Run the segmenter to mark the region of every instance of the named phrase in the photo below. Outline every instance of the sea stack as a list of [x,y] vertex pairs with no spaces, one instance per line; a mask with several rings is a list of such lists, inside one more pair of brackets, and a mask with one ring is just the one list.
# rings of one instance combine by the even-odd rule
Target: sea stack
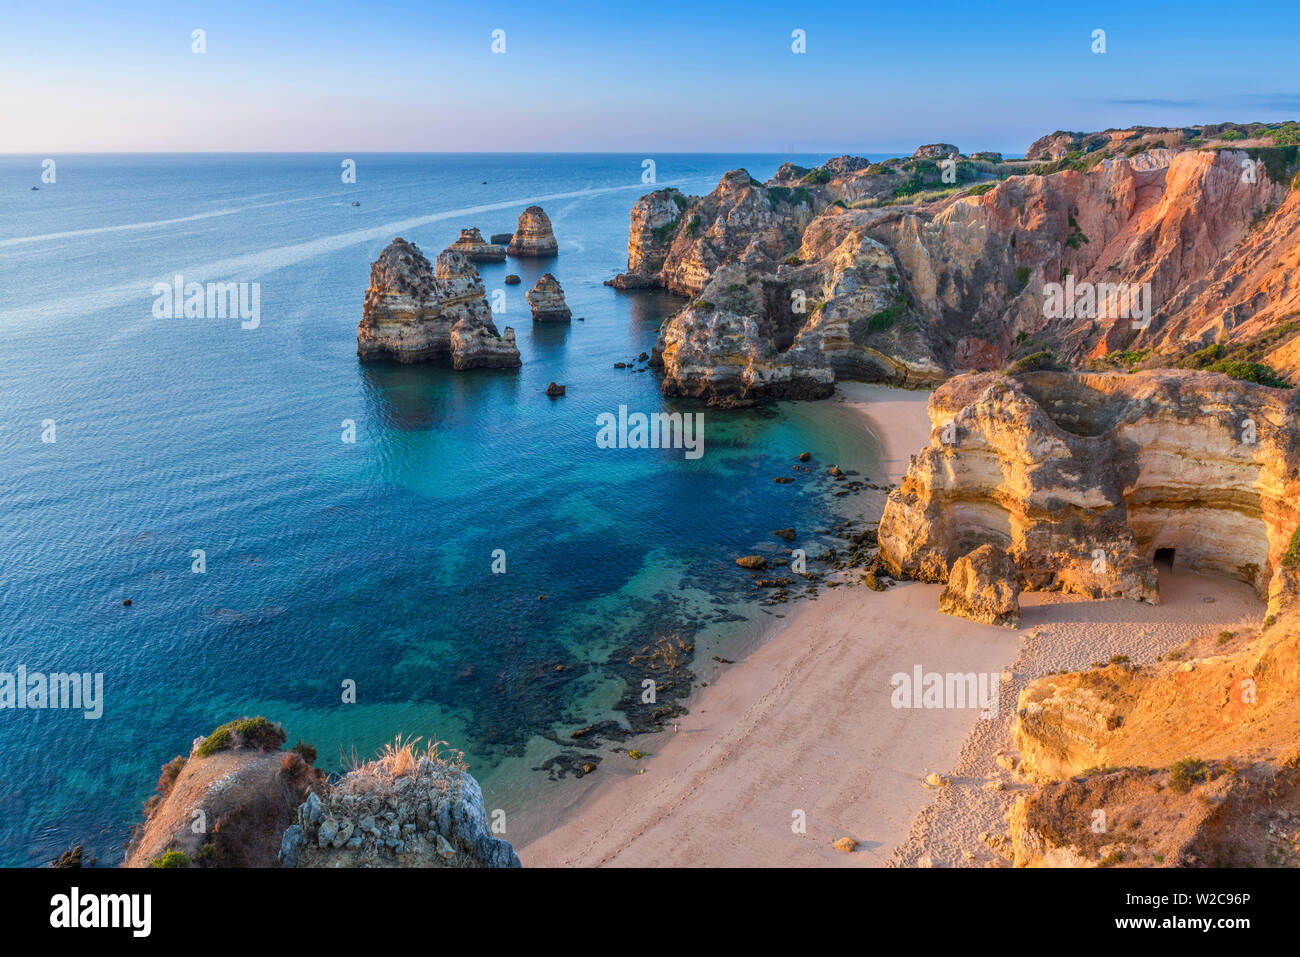
[[460,230],[459,238],[450,248],[459,252],[472,262],[500,262],[505,260],[506,250],[503,246],[485,242],[479,229],[475,227]]
[[399,237],[387,246],[372,265],[369,289],[366,293],[362,320],[358,326],[358,355],[363,359],[389,359],[401,362],[438,362],[459,370],[475,368],[517,368],[521,363],[513,329],[507,327],[501,335],[496,329],[481,280],[472,263],[452,247],[437,256],[436,272],[417,246]]
[[517,257],[547,257],[557,255],[558,248],[549,218],[540,206],[530,206],[519,217],[516,229],[511,239],[507,250],[509,255]]
[[530,305],[534,320],[540,322],[565,322],[571,320],[571,312],[566,303],[562,287],[552,274],[546,273],[540,277],[534,287],[525,296]]

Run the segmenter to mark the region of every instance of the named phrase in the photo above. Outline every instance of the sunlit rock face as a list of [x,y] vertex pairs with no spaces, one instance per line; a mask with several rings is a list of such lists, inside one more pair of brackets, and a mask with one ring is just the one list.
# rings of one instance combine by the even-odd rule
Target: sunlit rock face
[[[779,381],[791,382],[789,398],[804,395],[805,360],[830,369],[833,379],[854,378],[925,387],[962,372],[999,370],[1027,356],[1047,356],[1061,367],[1174,365],[1201,347],[1218,342],[1250,348],[1252,357],[1300,375],[1300,323],[1287,322],[1300,298],[1300,198],[1243,151],[1186,149],[1181,130],[1056,136],[1101,151],[1087,168],[987,179],[951,194],[914,203],[896,192],[934,158],[878,164],[842,156],[812,171],[787,163],[765,184],[741,170],[732,170],[704,197],[662,189],[640,198],[631,213],[627,271],[608,282],[621,289],[662,288],[692,300],[668,325],[699,325],[695,330],[665,328],[661,344],[668,391],[707,394],[711,402],[745,404],[753,390],[729,395],[693,384],[711,361],[701,352],[688,351],[692,364],[675,369],[667,347],[673,341],[716,342],[718,366],[737,366],[734,334],[718,334],[717,289],[705,292],[721,269],[740,266],[768,292],[745,309],[723,311],[751,323],[761,358],[748,377],[771,384],[768,393],[782,398]],[[782,353],[797,336],[805,346],[784,369]],[[719,375],[716,380],[747,389],[747,376]],[[987,177],[1002,164],[982,162]],[[778,356],[765,355],[764,343],[774,343]],[[1143,150],[1125,156],[1130,141]],[[797,293],[806,310],[792,308]]]
[[462,229],[458,238],[451,248],[461,253],[469,260],[473,262],[500,262],[506,259],[506,247],[502,245],[485,241],[477,227]]
[[441,252],[434,269],[418,247],[398,237],[386,247],[372,265],[370,282],[358,331],[358,355],[364,359],[389,359],[401,362],[437,362],[458,370],[476,368],[516,368],[521,363],[513,329],[507,327],[501,335],[494,324],[482,282],[472,263],[453,247]]
[[530,206],[519,217],[516,229],[506,250],[511,257],[546,257],[555,256],[558,251],[558,245],[548,216],[540,206]]
[[986,542],[1007,550],[1026,588],[1058,589],[1090,596],[1158,600],[1157,556],[1186,568],[1217,573],[1248,582],[1264,597],[1300,519],[1300,396],[1211,373],[1162,370],[1130,375],[1038,372],[1015,377],[975,373],[954,378],[935,391],[930,402],[931,442],[914,457],[905,479],[889,497],[879,530],[881,560],[895,575],[946,583],[956,560]]

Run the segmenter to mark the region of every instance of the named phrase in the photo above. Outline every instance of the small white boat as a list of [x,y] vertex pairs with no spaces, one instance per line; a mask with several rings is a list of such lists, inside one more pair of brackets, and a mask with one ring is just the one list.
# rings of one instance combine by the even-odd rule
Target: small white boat
[[361,204],[357,201],[352,201],[351,206],[355,207],[359,207]]

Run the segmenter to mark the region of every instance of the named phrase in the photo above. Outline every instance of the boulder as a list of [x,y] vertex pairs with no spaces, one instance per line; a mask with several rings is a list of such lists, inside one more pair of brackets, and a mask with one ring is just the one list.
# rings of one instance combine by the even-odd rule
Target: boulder
[[947,585],[940,599],[940,612],[984,623],[1014,627],[1019,624],[1020,614],[1018,574],[1014,564],[1004,551],[991,544],[985,544],[967,554],[955,562]]

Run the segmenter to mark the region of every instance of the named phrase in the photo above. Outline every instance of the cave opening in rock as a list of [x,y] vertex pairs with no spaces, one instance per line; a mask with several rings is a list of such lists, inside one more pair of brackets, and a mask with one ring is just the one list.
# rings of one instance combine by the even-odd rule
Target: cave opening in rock
[[1163,569],[1172,572],[1174,566],[1176,549],[1172,547],[1162,547],[1155,550],[1153,562],[1157,569]]

